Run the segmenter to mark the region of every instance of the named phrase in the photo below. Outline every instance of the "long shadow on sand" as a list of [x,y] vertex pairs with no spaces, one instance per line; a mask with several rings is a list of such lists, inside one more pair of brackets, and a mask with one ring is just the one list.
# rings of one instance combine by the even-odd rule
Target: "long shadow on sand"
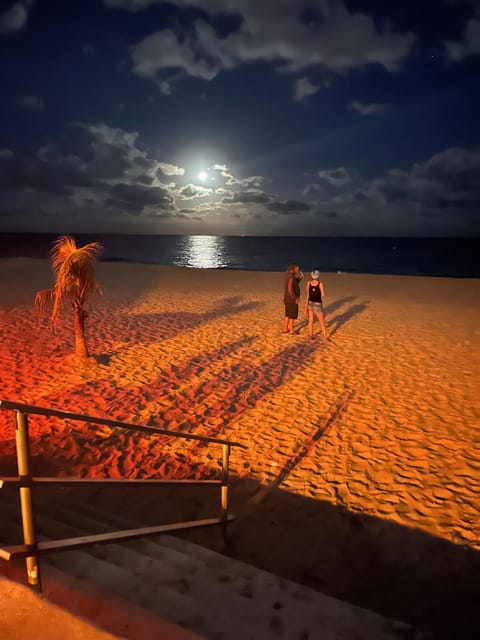
[[[138,423],[189,433],[197,433],[210,437],[227,437],[230,426],[246,411],[255,407],[260,400],[272,393],[305,367],[315,351],[325,348],[323,344],[313,344],[309,341],[295,342],[265,361],[256,361],[251,354],[254,337],[245,337],[176,364],[160,364],[157,378],[143,385],[127,387],[117,386],[113,379],[92,380],[42,398],[42,405],[92,415],[92,407],[97,407],[93,414],[131,422],[131,415],[136,415]],[[47,419],[37,416],[32,421],[38,433],[49,428],[52,445],[49,438],[40,437],[37,443],[37,451],[47,456],[54,451],[56,456],[64,458],[64,468],[87,467],[94,471],[106,466],[118,474],[137,475],[141,471],[145,448],[136,445],[145,440],[143,435],[116,430],[105,435],[110,436],[107,441],[100,439],[103,447],[97,448],[88,441],[97,434],[97,427],[82,424],[67,424],[67,429],[52,431]],[[144,475],[157,473],[162,465],[162,474],[168,474],[169,469],[164,467],[164,445],[172,440],[167,437],[155,437],[149,445],[149,466]],[[177,476],[192,476],[191,457],[205,445],[198,442],[190,445],[188,458],[170,469]],[[227,358],[231,359],[229,365],[213,372]]]
[[331,315],[334,313],[344,305],[354,301],[356,298],[356,296],[348,296],[346,297],[337,299],[325,306],[324,310],[326,314]]
[[361,314],[367,307],[370,301],[365,301],[353,305],[344,311],[332,317],[328,317],[327,321],[329,329],[329,334],[332,338],[337,332],[343,326],[356,315]]
[[[126,346],[130,345],[147,344],[165,339],[170,339],[219,318],[240,313],[261,307],[262,303],[258,301],[243,302],[241,297],[236,296],[222,299],[211,309],[203,313],[197,313],[180,310],[171,312],[123,314],[119,311],[114,311],[113,315],[117,317],[118,330],[115,334],[115,342]],[[110,336],[102,336],[101,327],[97,327],[96,335],[92,335],[92,342],[96,350],[109,348]],[[107,361],[111,354],[105,353],[99,356],[100,361]],[[110,323],[115,322],[110,311]]]

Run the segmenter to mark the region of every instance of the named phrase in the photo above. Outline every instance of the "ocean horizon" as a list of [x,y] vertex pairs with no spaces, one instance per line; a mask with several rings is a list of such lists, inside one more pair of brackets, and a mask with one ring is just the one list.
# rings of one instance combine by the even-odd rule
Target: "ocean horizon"
[[[102,261],[168,265],[194,268],[233,269],[260,271],[285,271],[289,263],[297,262],[305,273],[317,267],[322,272],[332,272],[472,278],[480,277],[480,238],[370,237],[253,236],[175,235],[82,233],[72,234],[79,246],[94,241],[101,242],[103,249],[99,257]],[[0,258],[48,258],[51,245],[61,234],[4,232],[0,236]]]

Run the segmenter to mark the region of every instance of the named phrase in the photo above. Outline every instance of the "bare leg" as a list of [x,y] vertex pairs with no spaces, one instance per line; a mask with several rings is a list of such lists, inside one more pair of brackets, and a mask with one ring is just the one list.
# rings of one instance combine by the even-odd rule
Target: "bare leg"
[[284,318],[283,327],[283,333],[287,333],[289,330],[289,318],[287,317]]
[[321,311],[317,313],[317,317],[322,330],[323,336],[326,341],[328,338],[326,326],[324,318],[324,313]]
[[308,312],[308,330],[310,338],[313,338],[313,330],[314,314],[313,310],[309,309]]

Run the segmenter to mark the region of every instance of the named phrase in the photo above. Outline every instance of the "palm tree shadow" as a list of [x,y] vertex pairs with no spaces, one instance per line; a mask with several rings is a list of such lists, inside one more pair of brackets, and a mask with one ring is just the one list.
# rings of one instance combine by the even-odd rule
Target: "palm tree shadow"
[[370,301],[367,301],[353,305],[345,311],[336,315],[328,321],[328,326],[330,327],[329,334],[330,338],[334,336],[339,329],[343,326],[356,315],[363,312],[367,307]]
[[[114,338],[123,345],[148,344],[163,339],[170,339],[219,318],[244,312],[259,308],[263,303],[259,301],[253,301],[243,302],[241,297],[235,296],[222,299],[212,308],[202,313],[183,311],[155,313],[140,313],[119,317],[120,335]],[[104,335],[103,342],[108,342],[113,337]],[[109,364],[103,360],[101,364]],[[105,360],[105,355],[101,357]]]
[[[263,363],[261,367],[249,357],[248,345],[255,339],[250,337],[228,343],[177,364],[164,365],[154,380],[139,387],[118,387],[113,380],[95,380],[55,393],[44,399],[46,405],[65,409],[75,400],[81,401],[78,409],[101,403],[101,413],[117,420],[129,421],[132,412],[140,416],[143,424],[211,437],[227,437],[231,427],[247,411],[257,405],[260,400],[288,382],[289,378],[307,365],[309,358],[324,345],[313,345],[310,341],[290,345]],[[55,437],[41,440],[37,443],[41,453],[51,454],[52,445],[58,455],[72,458],[64,463],[69,471],[84,473],[88,465],[111,468],[115,473],[124,466],[128,457],[128,474],[136,474],[141,467],[147,450],[151,461],[150,470],[154,474],[166,452],[165,445],[173,439],[167,436],[156,437],[144,446],[139,444],[146,439],[144,434],[127,434],[111,429],[106,434],[99,433],[94,424],[81,429],[76,428],[59,435],[63,445],[54,442]],[[189,446],[181,465],[174,469],[179,477],[191,478],[194,458],[205,445],[198,442]],[[246,353],[238,354],[235,363],[216,374],[209,373],[214,365],[233,355],[239,348]],[[80,440],[85,451],[79,456],[70,456],[71,442]],[[87,442],[93,438],[102,447],[88,447]],[[49,422],[37,417],[40,426]]]

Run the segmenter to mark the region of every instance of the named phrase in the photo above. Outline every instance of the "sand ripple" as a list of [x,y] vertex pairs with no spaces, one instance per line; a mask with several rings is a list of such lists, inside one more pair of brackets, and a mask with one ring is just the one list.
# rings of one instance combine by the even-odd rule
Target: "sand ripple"
[[[103,265],[107,295],[92,308],[88,326],[89,345],[98,363],[94,369],[78,372],[64,356],[74,348],[70,321],[61,322],[54,336],[28,307],[37,283],[30,283],[31,292],[10,306],[3,301],[0,317],[3,398],[238,441],[249,450],[233,452],[231,473],[270,484],[281,482],[281,488],[425,531],[452,542],[480,549],[479,493],[480,455],[477,445],[480,409],[478,398],[478,282],[435,279],[328,276],[326,283],[328,297],[326,305],[331,341],[325,344],[319,334],[310,342],[304,325],[297,337],[281,336],[281,275],[177,270],[166,268],[149,269],[145,280],[139,280],[141,266],[125,271],[120,282],[113,277],[118,265]],[[187,446],[168,437],[143,437],[107,428],[31,418],[36,464],[53,467],[56,473],[111,477],[217,475],[219,452],[191,440]],[[13,440],[12,417],[0,411],[3,466],[12,464]],[[455,300],[456,313],[444,301]]]

